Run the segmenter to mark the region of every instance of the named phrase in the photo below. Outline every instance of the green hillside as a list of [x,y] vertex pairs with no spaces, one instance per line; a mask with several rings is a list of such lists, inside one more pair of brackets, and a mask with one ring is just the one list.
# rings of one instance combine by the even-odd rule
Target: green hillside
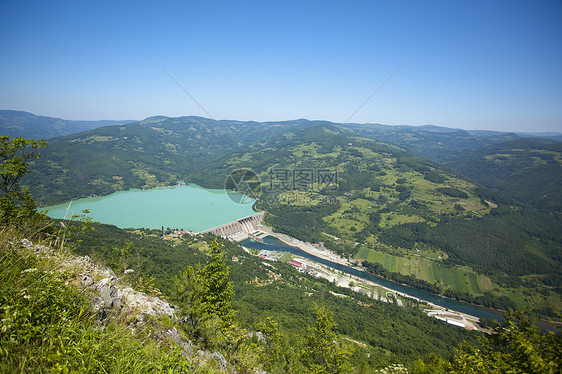
[[[315,372],[376,373],[399,372],[430,373],[447,371],[459,373],[482,365],[470,355],[477,351],[487,367],[516,368],[539,368],[542,373],[559,369],[560,336],[540,333],[533,320],[520,312],[508,312],[505,323],[497,326],[492,336],[446,324],[423,313],[426,306],[417,300],[388,304],[310,274],[299,272],[284,261],[271,262],[254,256],[232,241],[219,242],[214,235],[187,235],[147,229],[120,229],[114,226],[93,224],[86,216],[77,221],[56,222],[36,212],[28,193],[20,190],[19,181],[31,156],[4,138],[0,221],[0,306],[0,372],[247,373],[288,373]],[[430,163],[412,157],[398,149],[353,136],[332,126],[320,125],[289,132],[254,147],[253,151],[240,156],[248,161],[269,159],[292,170],[323,170],[337,176],[337,181],[331,178],[295,186],[288,191],[277,191],[280,174],[262,184],[265,192],[259,203],[274,211],[267,216],[283,229],[294,230],[296,226],[288,218],[292,214],[296,222],[313,218],[308,224],[311,234],[328,237],[345,254],[355,253],[366,258],[370,269],[380,262],[393,271],[416,270],[407,251],[417,251],[422,271],[432,272],[433,279],[461,287],[468,281],[476,294],[487,279],[459,265],[447,272],[434,264],[447,253],[428,246],[431,234],[456,222],[469,223],[484,217],[515,217],[514,212],[524,215],[517,207],[491,202],[492,194]],[[109,132],[105,136],[88,134],[73,139],[80,144],[111,143],[116,137]],[[540,240],[560,241],[556,233],[545,230]],[[422,214],[439,206],[444,209],[431,220]],[[380,254],[377,243],[399,252]],[[270,143],[279,145],[271,151],[258,151]],[[418,217],[416,222],[403,223],[401,217]],[[475,204],[470,215],[462,206]],[[241,162],[240,157],[230,159],[231,166]],[[542,254],[540,246],[528,252]],[[524,346],[525,354],[512,358]],[[27,142],[34,150],[42,144]],[[499,358],[496,351],[508,352]],[[501,236],[499,226],[492,231]],[[445,209],[454,202],[452,212]],[[537,230],[529,226],[527,234]],[[202,171],[191,175],[203,177]]]
[[561,212],[562,208],[562,142],[539,139],[519,139],[460,152],[445,163],[450,167],[473,179],[479,183],[514,199],[528,203],[540,210]]
[[[513,306],[515,302],[551,313],[561,307],[559,266],[562,241],[558,233],[560,225],[552,216],[513,205],[493,192],[470,182],[436,164],[411,156],[394,146],[359,137],[347,130],[327,125],[319,125],[284,134],[278,138],[250,147],[248,152],[236,153],[209,164],[203,170],[190,176],[188,180],[209,187],[217,187],[224,183],[223,178],[235,169],[247,167],[255,171],[262,181],[260,198],[257,207],[268,212],[265,221],[279,231],[309,242],[323,242],[330,248],[342,255],[381,264],[384,269],[376,268],[382,275],[435,292],[444,292],[451,296],[499,307]],[[281,182],[279,170],[329,170],[337,174],[338,188],[325,183],[310,183],[280,191],[275,189]],[[520,295],[523,286],[534,288],[544,296],[506,299],[514,293]],[[524,282],[521,276],[534,276]]]
[[[269,317],[276,319],[283,333],[287,334],[295,351],[300,349],[300,335],[313,321],[314,303],[323,304],[333,310],[339,333],[366,345],[358,344],[355,348],[363,354],[370,353],[374,356],[370,361],[375,365],[399,358],[403,362],[433,352],[448,356],[452,351],[447,347],[464,339],[472,340],[476,337],[467,331],[448,326],[425,316],[417,308],[403,308],[383,303],[374,303],[368,297],[334,285],[328,281],[298,272],[287,263],[273,262],[274,269],[266,265],[267,261],[249,255],[238,244],[225,242],[235,295],[232,303],[238,314],[237,320],[244,328],[257,329],[260,322]],[[119,250],[130,241],[134,249],[127,260],[131,267],[141,262],[140,272],[154,277],[155,285],[166,296],[173,297],[175,276],[188,265],[207,262],[206,252],[213,237],[197,238],[186,236],[179,241],[162,241],[163,233],[159,230],[125,230],[108,225],[97,225],[94,231],[83,233],[76,252],[102,261],[117,269],[121,260]],[[282,275],[278,280],[272,278],[271,271]],[[350,296],[344,298],[332,295],[329,291]],[[413,334],[417,337],[414,342],[408,339]]]
[[31,164],[32,176],[24,180],[24,184],[29,185],[33,195],[41,205],[48,205],[67,201],[71,199],[93,195],[106,195],[116,191],[132,188],[149,188],[173,184],[199,169],[207,162],[236,149],[241,149],[253,142],[263,140],[289,128],[300,126],[301,122],[283,122],[267,124],[252,122],[218,121],[196,117],[169,118],[165,117],[153,117],[140,122],[100,128],[51,140],[48,148],[41,153],[45,156]]
[[455,155],[460,151],[476,148],[509,140],[518,138],[519,136],[513,133],[491,132],[471,132],[458,129],[454,129],[432,126],[393,126],[374,124],[351,124],[347,125],[358,134],[362,136],[397,145],[405,149],[412,154],[430,160],[440,162],[448,157]]
[[[371,269],[380,275],[434,292],[502,308],[516,305],[527,306],[552,316],[555,310],[562,310],[560,265],[561,257],[560,220],[556,214],[541,212],[478,185],[439,165],[413,156],[397,146],[357,135],[356,129],[303,120],[270,123],[218,121],[196,117],[167,118],[154,117],[138,123],[106,127],[54,139],[42,158],[31,163],[32,176],[25,180],[41,205],[48,205],[90,195],[103,195],[130,188],[147,188],[173,184],[181,180],[207,187],[224,188],[227,175],[236,169],[249,168],[257,172],[261,182],[261,194],[256,208],[268,211],[266,222],[277,230],[306,241],[324,244],[341,255],[381,266]],[[424,152],[438,152],[435,141],[444,135],[479,145],[482,139],[451,131],[432,132],[420,129],[425,134],[418,143],[427,145]],[[455,141],[441,144],[450,153]],[[381,254],[392,256],[393,260],[382,260]],[[526,289],[531,295],[521,296]]]

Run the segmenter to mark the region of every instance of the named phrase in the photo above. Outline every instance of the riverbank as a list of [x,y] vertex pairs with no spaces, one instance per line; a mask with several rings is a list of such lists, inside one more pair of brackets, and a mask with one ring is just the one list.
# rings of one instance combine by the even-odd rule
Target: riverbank
[[[334,282],[339,286],[352,289],[351,284],[361,282],[369,285],[373,287],[379,287],[389,292],[394,293],[406,299],[408,299],[428,305],[431,309],[425,308],[424,311],[432,316],[437,316],[446,315],[449,320],[461,323],[468,329],[479,329],[478,325],[479,317],[466,313],[449,309],[431,302],[385,286],[375,282],[351,274],[339,275],[333,268],[329,274],[319,272],[319,276]],[[344,266],[357,270],[363,271],[353,263],[321,245],[304,242],[288,235],[274,232],[269,226],[259,225],[258,229],[290,246],[297,248],[313,256]]]
[[356,265],[320,244],[314,244],[302,241],[285,234],[274,232],[270,227],[259,224],[257,228],[269,235],[278,239],[286,244],[297,248],[312,255],[337,263],[344,266],[353,267]]

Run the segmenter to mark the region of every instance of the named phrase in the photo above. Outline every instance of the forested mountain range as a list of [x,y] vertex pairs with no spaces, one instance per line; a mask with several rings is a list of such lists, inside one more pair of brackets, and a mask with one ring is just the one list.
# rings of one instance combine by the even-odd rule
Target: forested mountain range
[[[211,120],[199,117],[152,117],[140,122],[105,127],[52,139],[42,158],[32,162],[31,176],[25,181],[40,204],[52,204],[90,195],[103,195],[130,188],[146,188],[173,184],[180,180],[223,189],[226,176],[236,168],[252,168],[262,180],[262,193],[256,208],[267,210],[266,222],[278,230],[303,240],[323,243],[344,256],[362,261],[378,274],[434,292],[496,307],[528,306],[546,316],[562,309],[560,263],[561,244],[559,208],[538,211],[525,196],[525,188],[546,194],[558,202],[560,172],[549,162],[561,159],[557,142],[521,139],[513,134],[488,133],[477,135],[451,129],[399,127],[376,125],[335,125],[325,121],[300,120],[268,123]],[[503,152],[514,144],[532,144],[529,153],[541,144],[543,159],[531,153],[525,167],[535,178],[521,178],[507,188],[471,176],[473,183],[461,174],[463,166],[457,152]],[[338,176],[336,190],[327,184],[306,185],[280,194],[270,188],[275,182],[271,177],[274,169],[299,170],[327,170]],[[513,166],[494,170],[492,175],[499,179],[514,174]],[[482,162],[476,169],[486,177],[490,166]],[[537,174],[550,182],[542,187]],[[447,169],[436,160],[447,161]]]
[[432,126],[395,126],[363,124],[351,124],[347,125],[362,136],[398,145],[402,147],[414,155],[430,160],[440,162],[445,158],[460,151],[498,143],[509,140],[518,138],[519,136],[513,133],[493,132],[482,132],[472,133],[468,131],[458,129],[454,129]]
[[131,120],[124,120],[120,121],[116,120],[82,121],[68,120],[44,116],[38,116],[28,112],[8,110],[0,110],[0,134],[13,137],[42,138],[46,139],[89,130],[104,126],[118,125],[125,123],[134,122]]
[[232,151],[242,149],[253,142],[262,141],[274,135],[301,125],[301,121],[271,123],[266,126],[253,122],[218,121],[197,117],[168,118],[164,117],[151,117],[143,121],[115,126],[109,126],[53,139],[49,143],[50,147],[42,152],[44,157],[32,163],[33,174],[28,183],[40,204],[52,204],[66,201],[72,198],[94,195],[104,195],[120,190],[132,188],[147,188],[173,184],[202,167],[207,162]]
[[[286,133],[276,139],[254,145],[243,152],[238,152],[210,163],[205,168],[190,176],[187,180],[209,187],[219,187],[223,182],[221,177],[236,169],[246,167],[255,171],[263,182],[257,207],[267,211],[266,221],[277,229],[305,241],[322,242],[343,255],[385,264],[388,260],[381,253],[392,254],[403,266],[386,266],[386,270],[411,274],[426,281],[418,286],[437,292],[447,289],[450,295],[467,292],[480,298],[478,302],[486,302],[483,295],[498,298],[507,291],[492,293],[494,288],[519,289],[522,277],[540,274],[551,284],[560,284],[559,266],[562,241],[559,216],[539,212],[473,183],[435,163],[414,157],[397,147],[357,136],[348,130],[328,125],[316,125]],[[303,170],[333,170],[338,172],[338,188],[334,191],[327,186],[295,188],[281,193],[270,187],[278,182],[271,176],[274,169]],[[457,281],[450,280],[446,269],[435,270],[436,266],[455,267],[470,266],[477,274],[463,273],[450,275]],[[414,271],[412,255],[435,261]],[[493,285],[484,286],[487,282],[479,273],[490,275]],[[444,262],[437,260],[439,256],[449,258]],[[406,283],[411,280],[395,277]]]
[[560,212],[562,207],[562,154],[562,142],[543,139],[528,139],[517,139],[473,149],[466,150],[448,158],[445,164],[485,186],[497,191],[506,196],[528,203],[541,210]]

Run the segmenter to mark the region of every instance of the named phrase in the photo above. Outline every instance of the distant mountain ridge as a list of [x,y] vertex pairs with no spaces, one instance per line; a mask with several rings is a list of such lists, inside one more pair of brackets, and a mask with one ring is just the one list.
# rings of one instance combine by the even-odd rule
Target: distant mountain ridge
[[502,138],[508,139],[523,137],[541,138],[553,140],[562,141],[562,132],[505,132],[489,130],[466,130],[433,125],[423,125],[419,126],[407,125],[361,124],[352,123],[343,125],[323,120],[310,120],[302,118],[293,120],[256,122],[258,121],[215,120],[197,116],[170,117],[161,115],[148,117],[143,120],[97,120],[93,121],[77,120],[69,120],[38,115],[24,111],[6,110],[0,110],[0,134],[8,135],[12,137],[18,136],[40,138],[46,139],[90,130],[101,127],[137,122],[144,124],[169,120],[174,118],[183,119],[187,118],[196,119],[200,122],[226,124],[233,123],[276,124],[281,125],[289,123],[302,125],[327,124],[342,126],[362,131],[364,136],[372,132],[387,138],[392,143],[390,133],[395,132],[408,134],[415,133],[444,134],[458,133],[466,136]]
[[40,138],[47,139],[79,132],[86,131],[105,126],[116,125],[133,122],[132,120],[118,120],[80,121],[68,120],[44,116],[38,116],[29,112],[9,110],[0,110],[0,134],[12,137]]

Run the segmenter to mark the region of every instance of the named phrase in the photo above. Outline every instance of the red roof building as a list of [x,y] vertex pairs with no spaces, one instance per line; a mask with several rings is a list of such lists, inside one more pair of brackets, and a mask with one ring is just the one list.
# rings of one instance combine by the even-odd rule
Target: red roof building
[[292,260],[288,262],[288,264],[294,266],[298,268],[302,268],[303,266],[304,265],[300,262],[296,260]]

